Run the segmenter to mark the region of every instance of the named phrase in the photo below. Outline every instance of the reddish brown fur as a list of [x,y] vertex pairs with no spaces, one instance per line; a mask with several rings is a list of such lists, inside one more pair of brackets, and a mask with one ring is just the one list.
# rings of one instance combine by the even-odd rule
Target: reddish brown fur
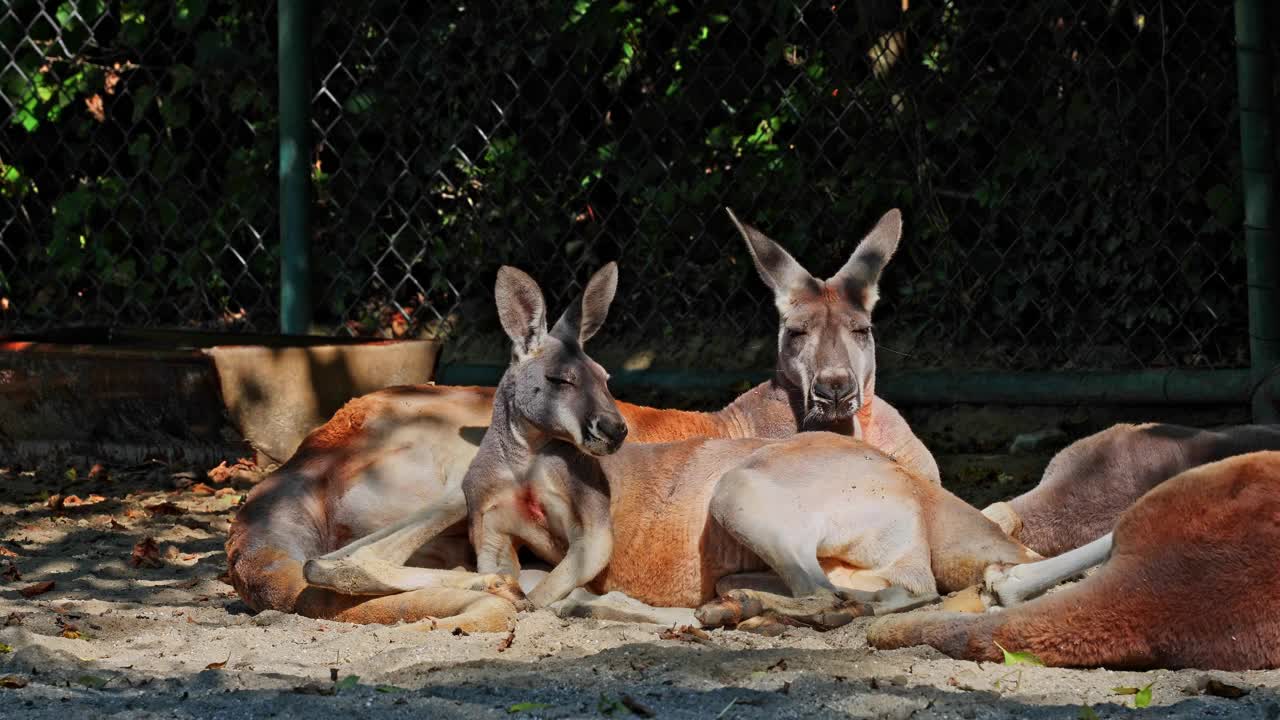
[[1280,530],[1280,452],[1262,452],[1239,456],[1189,470],[1155,488],[1122,515],[1115,531],[1115,546],[1111,559],[1095,574],[1077,585],[1002,612],[976,616],[945,613],[924,613],[883,620],[871,629],[869,641],[880,649],[927,643],[956,658],[997,661],[1002,657],[996,643],[1012,651],[1030,651],[1050,665],[1074,667],[1262,669],[1280,667]]

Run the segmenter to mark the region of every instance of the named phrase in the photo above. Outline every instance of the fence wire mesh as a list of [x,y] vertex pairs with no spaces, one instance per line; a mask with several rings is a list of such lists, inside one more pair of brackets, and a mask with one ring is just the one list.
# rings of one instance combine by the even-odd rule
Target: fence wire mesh
[[[900,206],[906,218],[903,243],[884,276],[876,327],[883,366],[1030,369],[1242,366],[1248,362],[1233,28],[1230,6],[1204,0],[986,2],[901,0],[676,2],[471,0],[452,3],[379,0],[316,7],[312,23],[313,241],[317,321],[328,333],[447,337],[446,361],[502,362],[508,354],[492,308],[492,281],[499,264],[519,265],[540,280],[553,308],[563,307],[598,264],[617,258],[623,277],[610,321],[593,351],[607,362],[732,369],[770,365],[776,314],[722,208],[727,206],[784,245],[815,274],[833,274],[882,212]],[[0,14],[0,291],[5,331],[78,323],[273,329],[277,322],[278,268],[275,156],[274,15],[250,0],[15,2]]]

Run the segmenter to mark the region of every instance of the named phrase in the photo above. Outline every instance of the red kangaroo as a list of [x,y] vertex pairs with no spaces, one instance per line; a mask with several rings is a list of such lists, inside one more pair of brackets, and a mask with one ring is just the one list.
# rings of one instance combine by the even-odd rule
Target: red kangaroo
[[[882,650],[926,643],[957,659],[1000,661],[1001,649],[1032,652],[1049,665],[1069,667],[1259,669],[1280,667],[1280,527],[1280,451],[1242,454],[1187,470],[1153,488],[1119,516],[1109,560],[1095,573],[1078,584],[1002,612],[975,615],[941,612],[925,612],[879,620],[869,631],[869,643]],[[1030,569],[1081,555],[1076,571],[1091,563],[1087,545],[1062,556],[1014,569]]]
[[[429,584],[454,594],[458,607],[444,613],[439,594],[424,596],[421,568],[451,568],[473,564],[461,483],[493,414],[494,388],[415,386],[386,389],[351,401],[328,422],[310,434],[290,460],[252,490],[226,541],[230,580],[243,600],[253,609],[272,609],[357,623],[409,621],[444,615],[460,615],[459,628],[497,615],[485,609],[510,608],[520,592],[503,576],[432,572]],[[731,215],[762,278],[774,293],[781,320],[776,377],[748,391],[719,412],[697,413],[618,404],[632,442],[659,442],[695,437],[787,437],[803,429],[820,429],[859,436],[922,477],[938,482],[938,469],[930,454],[891,405],[874,395],[875,354],[869,326],[880,274],[895,250],[901,234],[901,213],[892,209],[859,244],[845,266],[827,282],[814,278],[775,242]],[[591,424],[575,430],[583,438],[611,442],[610,429]]]

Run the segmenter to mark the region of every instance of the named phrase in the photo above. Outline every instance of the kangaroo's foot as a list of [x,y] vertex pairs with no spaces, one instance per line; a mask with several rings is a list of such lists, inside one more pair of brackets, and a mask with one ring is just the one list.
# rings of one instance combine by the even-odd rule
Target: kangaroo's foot
[[[834,591],[822,589],[811,595],[795,598],[759,591],[742,589],[731,591],[699,608],[694,614],[705,627],[741,626],[746,620],[766,615],[788,619],[808,627],[823,630],[841,627],[856,618],[873,614],[873,610],[867,601],[870,594],[854,591]],[[763,624],[759,622],[748,625],[748,629]]]
[[600,597],[579,587],[564,599],[552,603],[547,607],[561,618],[573,617],[655,624],[667,626],[699,626],[694,611],[688,608],[653,607],[615,590]]
[[1060,583],[1078,576],[1090,569],[1105,562],[1109,558],[1112,548],[1112,534],[1108,534],[1094,541],[1060,555],[1038,561],[1013,565],[995,564],[988,567],[985,572],[982,593],[984,602],[989,606],[1013,607],[1039,595]]

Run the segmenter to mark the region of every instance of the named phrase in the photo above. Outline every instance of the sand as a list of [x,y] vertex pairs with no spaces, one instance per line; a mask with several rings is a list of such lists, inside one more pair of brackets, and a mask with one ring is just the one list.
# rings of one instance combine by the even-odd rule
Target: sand
[[[174,477],[179,468],[151,465],[91,473],[83,462],[71,478],[65,465],[30,471],[0,470],[0,572],[15,566],[21,579],[0,578],[0,685],[25,685],[0,689],[0,717],[30,718],[273,717],[569,717],[774,718],[799,717],[950,718],[1093,717],[1128,717],[1134,697],[1115,694],[1114,687],[1151,687],[1151,717],[1280,717],[1280,672],[1149,672],[1079,671],[953,661],[927,648],[878,653],[865,646],[866,620],[826,633],[796,629],[772,639],[734,631],[711,631],[705,639],[685,635],[663,640],[661,626],[557,618],[546,610],[524,615],[513,634],[450,635],[394,627],[349,625],[268,612],[253,615],[219,578],[225,569],[223,543],[232,512],[251,481],[248,476],[215,483],[200,471]],[[41,493],[52,489],[96,502],[55,509]],[[1201,691],[1210,678],[1248,693],[1237,699],[1212,696]],[[52,589],[28,599],[19,589],[52,580]],[[141,567],[130,563],[140,542]]]

